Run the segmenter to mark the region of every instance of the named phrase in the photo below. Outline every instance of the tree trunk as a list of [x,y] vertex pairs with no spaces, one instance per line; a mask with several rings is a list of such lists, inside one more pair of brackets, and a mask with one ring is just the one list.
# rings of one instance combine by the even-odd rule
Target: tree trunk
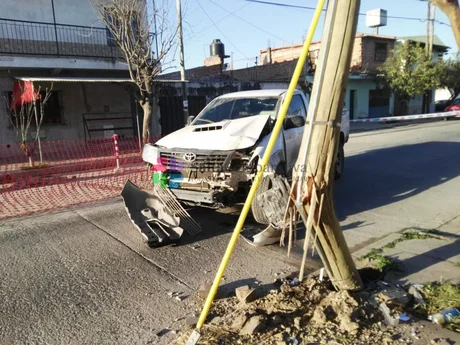
[[[334,168],[340,137],[340,127],[336,124],[341,122],[353,45],[356,31],[360,0],[337,0],[337,11],[332,26],[331,40],[328,53],[326,43],[327,30],[323,31],[323,35],[320,50],[326,58],[324,67],[319,65],[314,74],[319,74],[322,69],[326,70],[321,85],[318,75],[313,83],[312,98],[319,99],[316,114],[316,124],[313,128],[307,164],[307,173],[304,179],[302,194],[303,204],[303,211],[306,215],[311,211],[310,206],[318,200],[318,206],[312,208],[314,215],[308,215],[314,218],[313,224],[324,265],[327,269],[336,288],[342,290],[358,290],[362,288],[362,281],[357,271],[336,216],[333,197]],[[306,152],[308,141],[308,130],[305,130],[304,136],[300,150],[301,154]],[[332,14],[332,6],[329,2],[326,18],[327,23]],[[304,158],[299,155],[296,165],[302,167]],[[312,197],[313,193],[317,193],[316,197]],[[312,120],[311,110],[309,116]]]
[[152,97],[153,98],[152,109],[152,135],[155,136],[159,136],[162,134],[161,123],[160,124],[161,110],[159,104],[159,98],[157,95],[156,89]]
[[460,9],[458,4],[458,0],[430,0],[435,5],[442,11],[443,11],[448,18],[452,27],[453,32],[459,49],[460,49]]
[[144,145],[149,142],[150,134],[150,129],[151,109],[151,105],[150,101],[144,101],[140,103],[143,109],[143,114],[144,114],[143,118],[142,135],[142,145]]

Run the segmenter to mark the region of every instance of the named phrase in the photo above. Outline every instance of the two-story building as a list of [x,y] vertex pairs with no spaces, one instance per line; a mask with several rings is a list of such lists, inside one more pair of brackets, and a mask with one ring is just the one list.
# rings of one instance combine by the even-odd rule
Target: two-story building
[[116,131],[118,135],[137,136],[138,132],[136,114],[143,115],[127,88],[130,83],[127,65],[104,23],[99,19],[89,0],[17,0],[0,2],[0,91],[2,98],[0,109],[0,143],[8,143],[17,141],[16,133],[9,119],[8,103],[15,81],[31,81],[37,89],[39,85],[42,90],[53,83],[52,94],[45,109],[45,114],[40,133],[43,140],[80,139],[98,136],[110,136]]
[[[360,118],[377,117],[397,114],[401,111],[398,103],[391,94],[378,89],[375,80],[379,68],[387,59],[396,45],[405,41],[417,42],[425,46],[425,36],[407,37],[397,37],[359,33],[355,37],[351,61],[349,78],[345,101],[350,111],[351,118]],[[275,64],[298,59],[302,49],[302,45],[293,45],[291,46],[265,49],[260,51],[260,60],[262,64]],[[416,96],[410,103],[408,109],[410,114],[423,113],[425,108],[424,102],[428,102],[430,111],[434,111],[434,92],[430,94],[429,99],[424,99],[423,95]],[[445,46],[439,38],[435,37],[433,47],[433,56],[435,60],[446,53],[449,47]],[[318,58],[321,42],[312,42],[310,49],[310,55],[313,62]]]

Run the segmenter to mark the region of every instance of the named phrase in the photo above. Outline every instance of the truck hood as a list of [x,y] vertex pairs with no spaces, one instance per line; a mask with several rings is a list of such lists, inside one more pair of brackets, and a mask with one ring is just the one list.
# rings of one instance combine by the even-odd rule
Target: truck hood
[[212,150],[235,150],[248,148],[253,146],[257,141],[270,116],[268,115],[258,115],[245,118],[224,121],[201,125],[197,125],[187,126],[168,135],[156,142],[156,145],[168,148],[176,148]]

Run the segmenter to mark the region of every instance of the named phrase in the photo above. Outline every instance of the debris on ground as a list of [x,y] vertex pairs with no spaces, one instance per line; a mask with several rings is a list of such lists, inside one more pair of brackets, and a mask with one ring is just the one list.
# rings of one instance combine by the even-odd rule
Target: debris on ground
[[257,293],[256,289],[251,288],[250,289],[248,285],[244,285],[246,286],[238,287],[235,291],[236,296],[241,303],[249,303],[253,301],[257,298]]
[[460,307],[460,285],[438,282],[417,286],[417,291],[424,303],[418,303],[412,308],[411,312],[421,318],[432,321],[432,322],[442,324],[443,327],[456,332],[460,332],[460,316],[458,311]]
[[185,323],[186,327],[193,328],[195,327],[198,322],[198,317],[192,316],[193,317],[189,317],[185,319]]
[[[385,344],[397,338],[399,333],[397,329],[385,327],[382,313],[369,302],[369,292],[356,293],[345,291],[335,291],[329,279],[325,276],[322,281],[312,276],[302,281],[285,279],[277,288],[267,290],[264,296],[259,294],[255,300],[241,302],[247,295],[255,292],[248,285],[236,290],[234,296],[214,301],[209,318],[214,322],[206,322],[202,329],[202,333],[198,344],[300,344],[351,344],[355,345],[366,344]],[[190,329],[185,329],[176,341],[176,345],[184,345],[191,333]],[[217,316],[219,321],[213,321]]]
[[197,295],[202,299],[206,299],[207,295],[208,295],[210,290],[211,290],[212,284],[213,283],[207,282],[203,284],[198,288]]
[[392,305],[404,307],[411,302],[412,298],[410,294],[400,287],[398,286],[394,286],[384,282],[378,282],[377,285],[381,290],[376,296],[379,301],[384,302],[388,305]]
[[400,316],[396,315],[394,315],[394,311],[390,310],[390,308],[384,302],[379,305],[379,309],[382,313],[384,317],[386,325],[394,327],[399,325]]
[[420,292],[422,291],[423,287],[423,285],[419,284],[412,284],[408,291],[414,298],[417,304],[424,304],[425,302]]
[[[431,327],[448,327],[429,323],[428,316],[444,311],[446,305],[459,306],[456,292],[460,292],[460,288],[451,285],[417,284],[403,286],[367,277],[381,278],[379,274],[373,275],[374,271],[368,269],[361,272],[366,286],[362,292],[336,291],[327,275],[320,279],[318,274],[309,276],[302,281],[293,276],[278,277],[272,285],[263,287],[256,284],[240,286],[229,296],[215,300],[205,323],[201,330],[201,336],[197,345],[225,344],[266,345],[314,344],[318,345],[427,344],[447,344],[443,338],[437,338],[430,335],[421,320]],[[178,335],[175,345],[185,345],[197,321],[195,316],[186,321],[186,326]],[[200,286],[197,302],[202,304],[203,292],[209,292],[210,283]],[[456,324],[455,320],[448,325]]]

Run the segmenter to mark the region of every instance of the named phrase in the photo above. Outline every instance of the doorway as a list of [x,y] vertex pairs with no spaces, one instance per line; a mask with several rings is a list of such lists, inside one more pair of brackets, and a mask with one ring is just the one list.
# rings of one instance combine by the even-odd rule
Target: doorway
[[355,117],[355,113],[356,95],[356,90],[350,90],[350,94],[349,107],[350,119],[354,119]]

